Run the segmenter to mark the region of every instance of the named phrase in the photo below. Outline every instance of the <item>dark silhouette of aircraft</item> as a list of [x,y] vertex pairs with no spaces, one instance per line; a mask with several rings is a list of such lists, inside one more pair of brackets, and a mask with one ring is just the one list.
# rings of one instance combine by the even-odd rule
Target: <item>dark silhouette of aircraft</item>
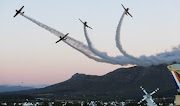
[[128,15],[129,14],[132,18],[133,16],[128,12],[129,8],[126,8],[121,4],[124,9],[126,12],[125,14]]
[[[20,12],[21,14],[21,10],[25,7],[23,6],[18,10],[16,10],[16,14],[13,16],[16,17]],[[23,11],[22,14],[24,13]]]
[[79,19],[84,25],[85,26],[91,29],[93,29],[91,27],[87,25],[87,22],[84,22],[80,19]]
[[62,37],[60,35],[60,38],[56,43],[60,42],[62,40],[66,40],[67,39],[66,36],[70,33],[68,33]]

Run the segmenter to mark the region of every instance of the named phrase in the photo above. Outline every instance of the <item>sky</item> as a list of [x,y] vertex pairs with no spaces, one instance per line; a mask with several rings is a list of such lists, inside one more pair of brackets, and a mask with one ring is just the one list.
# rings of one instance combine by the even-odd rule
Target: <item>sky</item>
[[13,85],[25,85],[49,85],[61,82],[70,78],[74,73],[82,73],[90,75],[103,75],[116,69],[119,68],[128,66],[113,65],[105,63],[100,63],[88,58],[63,42],[55,43],[58,39],[57,37],[26,19],[19,15],[15,18],[13,18],[16,9],[20,8],[24,5],[25,16],[26,15],[51,27],[63,33],[70,33],[69,36],[86,44],[87,44],[85,37],[84,38],[83,26],[78,19],[81,19],[88,22],[88,23],[94,30],[88,29],[89,36],[95,47],[101,51],[105,51],[112,56],[122,55],[115,46],[115,32],[120,18],[124,11],[121,5],[122,4],[126,7],[130,8],[129,12],[133,15],[133,18],[126,16],[123,22],[121,35],[121,39],[123,47],[128,53],[136,57],[143,55],[149,56],[166,51],[170,51],[175,46],[179,45],[180,39],[179,35],[180,31],[180,16],[179,12],[180,8],[180,0],[135,0],[137,1],[129,0],[93,0],[89,1],[81,0],[21,0],[0,0],[0,14],[1,12],[0,22],[0,85],[4,84]]

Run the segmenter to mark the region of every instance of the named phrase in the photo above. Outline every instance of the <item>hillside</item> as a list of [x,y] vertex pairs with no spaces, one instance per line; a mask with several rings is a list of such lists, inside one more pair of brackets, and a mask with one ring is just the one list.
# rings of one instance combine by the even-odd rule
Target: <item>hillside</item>
[[139,66],[128,68],[120,68],[105,75],[101,76],[96,76],[81,74],[76,73],[76,74],[72,76],[69,80],[53,85],[43,88],[39,89],[35,89],[17,92],[11,92],[7,94],[26,94],[31,95],[48,94],[62,96],[66,95],[67,96],[115,96],[119,98],[128,98],[126,99],[135,98],[141,98],[144,94],[140,88],[138,87],[143,86],[147,91],[148,92],[152,92],[152,91],[157,88],[161,88],[157,95],[155,96],[160,95],[164,97],[173,97],[176,93],[176,89],[172,76],[170,72],[167,68],[167,65],[157,65],[159,66],[141,67],[137,67]]
[[32,87],[18,86],[12,86],[0,85],[0,92],[5,92],[16,91],[25,90],[32,89]]

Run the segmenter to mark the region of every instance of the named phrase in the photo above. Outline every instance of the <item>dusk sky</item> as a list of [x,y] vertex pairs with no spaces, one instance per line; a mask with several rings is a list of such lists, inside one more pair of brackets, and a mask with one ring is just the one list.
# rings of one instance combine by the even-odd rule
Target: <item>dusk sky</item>
[[54,43],[59,39],[51,33],[31,22],[20,15],[14,18],[15,10],[20,8],[24,5],[25,16],[26,15],[59,31],[65,34],[70,32],[69,36],[86,44],[86,40],[84,36],[83,25],[79,20],[79,18],[87,22],[94,30],[87,29],[91,40],[96,48],[101,51],[105,51],[112,56],[122,55],[116,47],[115,40],[115,33],[120,18],[124,11],[121,5],[122,4],[126,7],[130,8],[129,12],[133,15],[133,19],[129,16],[125,16],[122,26],[121,35],[121,39],[123,47],[128,53],[136,57],[143,55],[149,56],[166,51],[171,51],[172,47],[177,47],[180,43],[180,36],[179,38],[180,30],[180,11],[180,0],[105,0],[29,0],[0,0],[0,44],[0,85],[4,84],[13,85],[19,85],[23,82],[22,86],[29,85],[49,85],[61,82],[66,80],[76,73],[82,73],[92,75],[103,75],[116,69],[119,68],[128,66],[113,65],[105,63],[100,63],[90,59],[81,53],[72,48],[63,42]]

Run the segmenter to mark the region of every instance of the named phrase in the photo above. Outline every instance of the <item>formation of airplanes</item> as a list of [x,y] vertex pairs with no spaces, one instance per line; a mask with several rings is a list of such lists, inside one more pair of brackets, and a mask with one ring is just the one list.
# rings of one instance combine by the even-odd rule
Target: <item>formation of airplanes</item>
[[[24,7],[23,5],[19,10],[16,10],[16,14],[13,16],[15,17],[19,14],[24,14],[24,12],[21,12]],[[63,40],[64,40],[68,39],[66,38],[69,33],[68,33],[62,37],[60,35],[60,39],[57,41],[55,42],[57,43]],[[132,17],[134,17],[128,12],[129,8],[126,8],[121,4],[124,9],[126,12],[126,13],[124,14],[129,15]],[[80,19],[79,19],[84,25],[86,27],[92,29],[90,26],[88,26],[86,21],[84,22]]]
[[[24,7],[23,5],[19,10],[16,10],[16,14],[13,16],[16,17],[20,12],[21,14],[21,12]],[[24,13],[23,11],[22,14]]]

